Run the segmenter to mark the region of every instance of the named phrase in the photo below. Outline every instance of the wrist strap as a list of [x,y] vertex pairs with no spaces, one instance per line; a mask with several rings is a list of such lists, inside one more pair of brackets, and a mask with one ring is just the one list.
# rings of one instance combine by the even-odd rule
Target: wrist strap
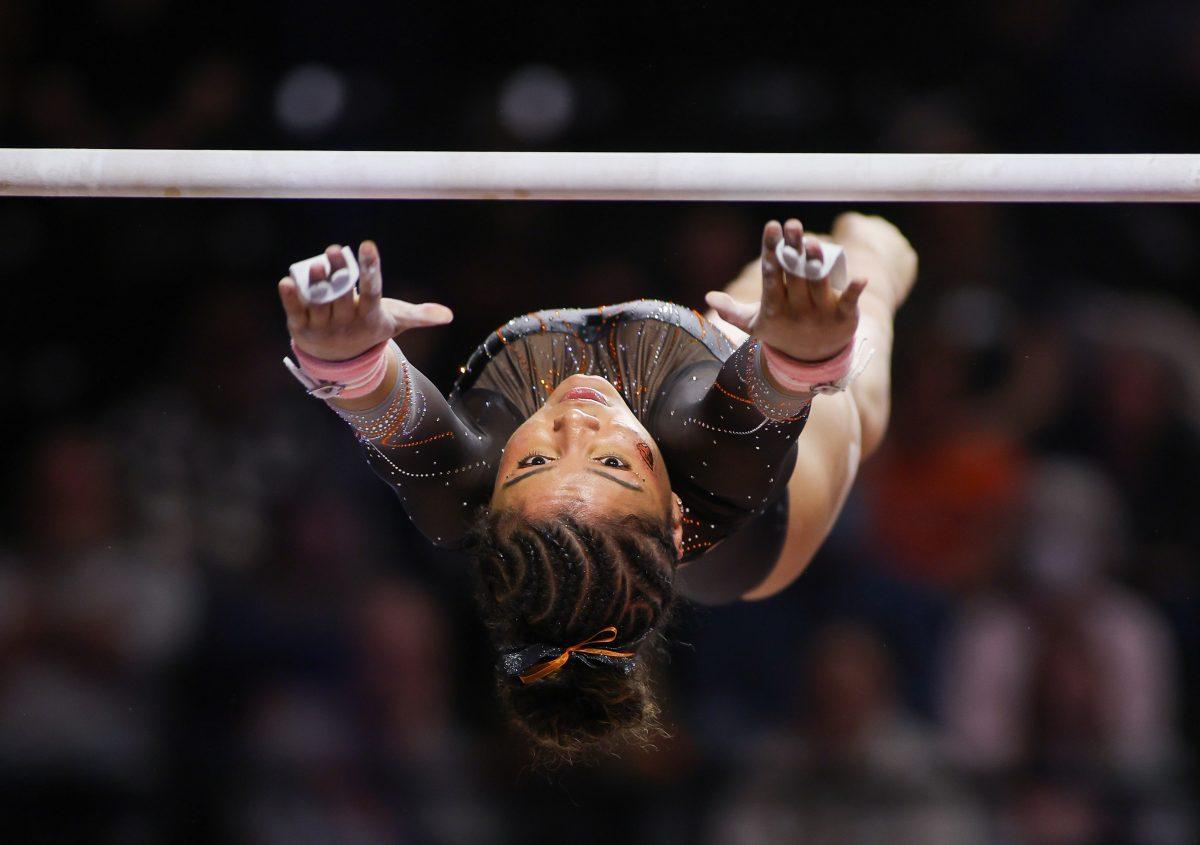
[[824,361],[813,363],[798,360],[764,343],[760,345],[763,363],[774,380],[787,391],[797,393],[814,393],[831,394],[845,390],[866,366],[874,353],[874,347],[867,349],[867,340],[863,338],[849,343],[836,355]]
[[306,388],[310,395],[322,399],[335,398],[352,399],[368,395],[383,382],[387,369],[387,350],[393,346],[399,352],[394,341],[388,340],[378,344],[352,359],[341,361],[329,361],[315,357],[298,348],[293,340],[292,350],[299,364],[286,357],[282,360],[284,365]]

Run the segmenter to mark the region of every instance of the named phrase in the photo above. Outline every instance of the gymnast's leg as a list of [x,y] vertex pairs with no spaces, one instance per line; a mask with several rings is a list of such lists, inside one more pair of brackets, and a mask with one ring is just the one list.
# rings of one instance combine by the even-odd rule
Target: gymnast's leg
[[[834,524],[857,473],[859,463],[877,449],[886,430],[890,408],[890,372],[894,314],[907,295],[916,277],[917,257],[910,244],[896,228],[882,218],[849,213],[837,218],[830,236],[818,235],[822,240],[831,240],[844,247],[850,277],[870,280],[859,300],[859,337],[867,337],[875,352],[869,364],[846,392],[816,396],[805,429],[798,441],[797,463],[789,482],[789,510],[787,536],[779,559],[764,581],[743,597],[747,599],[765,598],[785,588],[802,573]],[[762,286],[760,262],[756,259],[725,290],[736,299],[754,303],[760,299]]]

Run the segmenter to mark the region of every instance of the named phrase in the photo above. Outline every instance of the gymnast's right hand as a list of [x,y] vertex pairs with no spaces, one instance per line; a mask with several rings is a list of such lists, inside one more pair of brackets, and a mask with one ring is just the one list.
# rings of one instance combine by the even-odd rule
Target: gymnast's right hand
[[[295,283],[289,276],[281,279],[278,285],[280,298],[287,317],[288,330],[295,345],[304,352],[324,360],[339,361],[354,358],[374,346],[412,328],[447,324],[454,318],[450,308],[434,303],[415,304],[382,296],[382,277],[379,251],[373,241],[367,240],[360,245],[358,253],[360,276],[357,292],[352,290],[333,302],[322,305],[306,305],[301,299]],[[334,271],[347,265],[337,244],[328,246],[325,252]],[[324,267],[315,266],[310,269],[310,281],[315,282],[326,279]]]

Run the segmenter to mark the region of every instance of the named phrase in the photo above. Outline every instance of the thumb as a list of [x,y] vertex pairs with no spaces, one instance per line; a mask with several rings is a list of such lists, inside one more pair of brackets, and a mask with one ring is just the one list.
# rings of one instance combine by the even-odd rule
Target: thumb
[[392,319],[398,332],[413,328],[443,325],[453,321],[453,312],[445,306],[435,303],[425,303],[415,304],[395,299],[383,299],[381,303],[385,311]]
[[758,311],[758,305],[754,303],[744,302],[735,299],[727,293],[720,291],[710,291],[705,298],[707,304],[715,310],[723,319],[740,329],[749,332],[751,324]]

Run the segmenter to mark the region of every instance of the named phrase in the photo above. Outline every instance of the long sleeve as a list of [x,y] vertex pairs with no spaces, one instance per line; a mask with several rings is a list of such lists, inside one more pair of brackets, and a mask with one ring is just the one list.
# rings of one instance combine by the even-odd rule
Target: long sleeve
[[452,548],[461,545],[475,510],[490,499],[499,454],[512,428],[510,414],[486,397],[477,397],[477,408],[459,402],[454,408],[426,377],[410,365],[397,350],[400,376],[389,396],[375,408],[354,412],[330,405],[353,429],[366,454],[367,461],[377,475],[395,489],[408,516],[431,543]]
[[654,415],[652,433],[663,452],[671,474],[672,486],[685,502],[685,558],[697,555],[778,499],[784,491],[796,459],[796,442],[808,417],[810,398],[779,393],[764,376],[758,341],[751,337],[722,364],[701,361],[679,372]]

